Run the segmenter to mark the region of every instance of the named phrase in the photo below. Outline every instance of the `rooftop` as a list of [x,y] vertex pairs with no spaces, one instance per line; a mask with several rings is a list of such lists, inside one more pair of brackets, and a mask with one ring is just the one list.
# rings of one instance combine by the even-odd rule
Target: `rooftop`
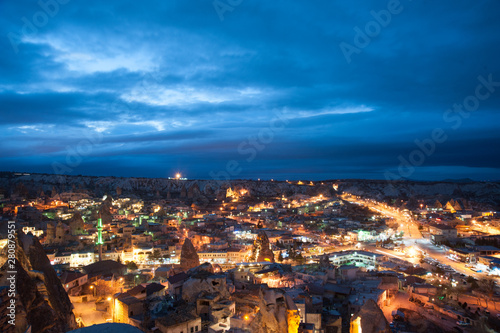
[[167,316],[159,318],[155,321],[162,325],[167,327],[169,326],[173,326],[200,318],[187,312],[182,312],[178,313],[169,313]]

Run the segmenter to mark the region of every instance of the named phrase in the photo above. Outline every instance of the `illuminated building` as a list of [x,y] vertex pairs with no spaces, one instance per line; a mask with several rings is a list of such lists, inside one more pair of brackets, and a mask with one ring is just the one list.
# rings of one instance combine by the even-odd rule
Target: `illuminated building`
[[70,267],[80,267],[89,265],[95,262],[94,256],[93,252],[80,251],[78,252],[61,252],[56,254],[48,255],[49,260],[52,265],[61,264],[69,264]]
[[168,179],[179,180],[187,180],[187,178],[183,177],[182,176],[180,173],[176,173],[175,176],[176,177],[168,177]]
[[383,255],[370,252],[366,251],[344,251],[342,252],[335,252],[330,254],[329,257],[331,263],[336,266],[347,265],[352,265],[365,267],[370,268],[375,268],[379,266],[383,262],[388,259]]
[[248,251],[244,251],[239,249],[233,248],[223,250],[203,251],[198,252],[200,262],[208,262],[221,264],[232,263],[240,263],[245,261],[245,256],[248,256]]
[[83,274],[79,272],[75,272],[65,271],[60,278],[63,286],[66,291],[67,291],[75,287],[81,286],[87,283],[88,279],[88,275],[87,274]]
[[36,228],[34,227],[23,227],[22,229],[25,234],[31,233],[35,236],[39,237],[45,232],[42,230],[36,230]]
[[133,296],[129,296],[127,293],[123,293],[116,298],[112,300],[113,302],[113,322],[120,323],[125,323],[129,325],[130,317],[140,315],[143,313],[144,306],[142,301],[137,298]]
[[453,227],[447,225],[441,224],[430,224],[429,227],[429,231],[431,235],[431,239],[434,243],[438,243],[443,241],[447,239],[450,239],[457,238],[457,229]]
[[81,251],[82,252],[71,253],[70,262],[70,267],[77,267],[86,266],[91,264],[95,262],[94,258],[94,254],[93,252],[89,252]]

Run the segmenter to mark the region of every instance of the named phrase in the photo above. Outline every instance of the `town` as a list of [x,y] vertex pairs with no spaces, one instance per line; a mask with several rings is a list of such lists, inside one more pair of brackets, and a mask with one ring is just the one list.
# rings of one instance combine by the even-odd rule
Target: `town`
[[[415,184],[426,189],[413,195],[381,196],[379,191],[362,191],[356,183],[341,180],[320,182],[264,180],[223,182],[190,180],[178,174],[169,179],[131,179],[67,176],[63,184],[54,182],[56,176],[14,173],[3,173],[0,190],[2,258],[7,259],[8,224],[15,222],[17,231],[16,252],[18,278],[25,274],[22,288],[18,283],[18,315],[26,318],[18,321],[35,332],[49,325],[63,325],[63,330],[109,323],[128,324],[144,332],[207,332],[211,333],[274,332],[332,333],[339,332],[484,332],[500,328],[500,313],[497,309],[500,293],[497,284],[500,273],[500,215],[494,202],[466,193],[467,186],[499,190],[499,183],[441,184],[462,190],[450,193],[432,193],[433,184]],[[6,262],[2,268],[0,299],[7,300],[8,289]],[[7,331],[9,317],[1,316],[0,329]],[[47,305],[44,313],[32,306],[33,302]],[[402,183],[388,185],[398,187],[408,186]],[[376,186],[386,186],[385,182],[379,181]],[[30,296],[22,294],[29,289]]]

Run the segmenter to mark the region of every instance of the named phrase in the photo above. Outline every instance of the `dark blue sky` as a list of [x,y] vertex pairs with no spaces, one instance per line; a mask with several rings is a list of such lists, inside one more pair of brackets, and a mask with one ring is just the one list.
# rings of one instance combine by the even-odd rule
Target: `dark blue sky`
[[326,1],[251,1],[247,0],[139,1],[39,1],[0,1],[0,139],[0,170],[99,175],[167,177],[179,171],[190,178],[258,178],[269,179],[396,178],[402,176],[415,179],[471,178],[481,180],[500,179],[500,3],[496,1]]

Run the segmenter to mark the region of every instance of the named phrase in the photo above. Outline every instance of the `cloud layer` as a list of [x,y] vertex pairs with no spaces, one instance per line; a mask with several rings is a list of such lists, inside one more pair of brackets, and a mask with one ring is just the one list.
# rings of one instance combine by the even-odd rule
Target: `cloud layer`
[[[191,178],[210,178],[215,174],[239,178],[312,179],[339,178],[386,178],[388,174],[416,179],[470,178],[482,180],[500,179],[500,113],[500,22],[497,18],[500,6],[497,1],[370,1],[356,4],[322,1],[313,4],[296,1],[253,2],[249,1],[84,1],[43,0],[2,2],[0,24],[0,164],[0,169],[77,174],[165,177],[179,171]],[[441,129],[446,139],[436,144],[429,154],[416,143],[431,139],[434,129]],[[493,81],[479,91],[487,98],[475,98],[481,79]],[[403,161],[409,162],[412,172],[406,172]],[[464,104],[461,110],[453,104]]]

